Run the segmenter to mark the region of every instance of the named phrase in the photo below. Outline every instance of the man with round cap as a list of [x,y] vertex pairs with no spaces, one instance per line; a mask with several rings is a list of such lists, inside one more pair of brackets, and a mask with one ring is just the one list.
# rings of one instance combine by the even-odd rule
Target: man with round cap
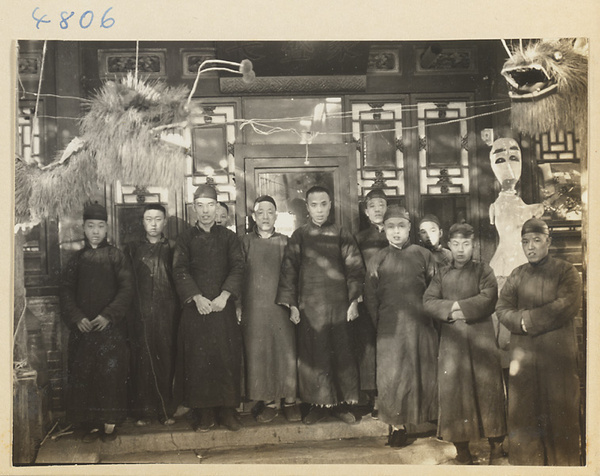
[[233,232],[215,223],[217,202],[217,192],[211,185],[199,185],[195,192],[193,205],[197,216],[197,223],[178,237],[175,247],[173,265],[173,279],[183,307],[179,330],[178,366],[176,380],[179,389],[183,394],[183,405],[194,410],[192,425],[196,431],[207,431],[219,423],[231,430],[239,430],[241,425],[236,411],[241,399],[241,362],[242,336],[237,322],[234,301],[240,297],[244,270],[244,261],[239,240]]
[[577,345],[574,329],[574,319],[581,306],[582,283],[578,272],[572,264],[549,255],[551,240],[547,224],[542,219],[532,218],[525,222],[521,231],[521,245],[528,262],[513,270],[502,289],[496,308],[496,312],[501,323],[511,332],[508,402],[509,463],[517,465],[580,465],[579,430],[579,380],[577,370]]
[[[375,375],[375,328],[364,302],[358,302],[359,317],[354,321],[356,346],[359,362],[360,399],[365,399],[369,410],[373,411],[376,388]],[[364,203],[364,212],[369,220],[369,227],[358,232],[355,237],[366,267],[373,256],[380,250],[388,246],[383,224],[383,218],[387,208],[387,197],[382,189],[373,189],[367,193]],[[359,404],[365,403],[359,400]]]
[[85,430],[83,441],[90,442],[100,437],[111,440],[116,438],[115,425],[125,418],[127,407],[127,392],[126,385],[128,366],[126,336],[126,320],[133,296],[133,283],[130,265],[122,252],[108,243],[106,238],[108,229],[106,208],[96,202],[85,207],[83,215],[84,247],[75,254],[64,270],[60,290],[62,317],[70,329],[68,354],[67,419]]
[[443,247],[441,241],[443,234],[443,232],[440,221],[436,215],[431,214],[427,214],[419,221],[419,238],[422,245],[431,251],[439,268],[452,262],[452,255],[451,251]]
[[376,253],[368,263],[364,296],[367,307],[377,330],[376,347],[378,404],[379,418],[390,426],[389,446],[398,447],[407,445],[407,427],[436,419],[438,411],[437,400],[437,350],[438,338],[430,315],[423,310],[423,295],[435,273],[436,267],[433,255],[426,248],[409,243],[410,219],[408,212],[402,207],[395,205],[388,207],[384,217],[385,232],[389,245]]

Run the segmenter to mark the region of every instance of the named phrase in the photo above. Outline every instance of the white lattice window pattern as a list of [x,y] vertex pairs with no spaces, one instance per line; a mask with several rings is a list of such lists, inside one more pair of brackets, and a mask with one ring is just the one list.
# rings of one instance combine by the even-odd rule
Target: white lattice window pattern
[[[403,141],[402,116],[402,103],[395,103],[373,104],[374,103],[352,103],[352,135],[354,140],[360,144],[356,151],[357,179],[359,186],[359,195],[364,196],[379,181],[384,180],[386,190],[390,189],[389,195],[403,196],[405,192],[404,179],[404,151],[401,145]],[[394,143],[389,145],[395,154],[393,162],[384,165],[374,166],[369,166],[365,159],[368,153],[369,141],[366,135],[387,133],[392,134]],[[373,130],[365,131],[366,125],[371,125]],[[383,129],[377,129],[378,122],[382,125]]]
[[[421,102],[417,104],[418,116],[420,191],[421,195],[458,194],[469,193],[468,127],[466,117],[467,106],[465,101],[455,102]],[[444,148],[448,155],[444,158]]]
[[19,144],[19,152],[24,161],[28,163],[36,162],[42,164],[41,155],[40,121],[39,117],[34,118],[35,106],[24,106],[19,108],[18,124]]

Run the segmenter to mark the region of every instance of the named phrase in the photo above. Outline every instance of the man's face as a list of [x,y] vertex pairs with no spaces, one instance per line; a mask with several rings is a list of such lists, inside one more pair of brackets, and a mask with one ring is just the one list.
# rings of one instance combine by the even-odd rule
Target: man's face
[[435,222],[426,221],[420,224],[419,235],[421,240],[427,247],[435,248],[439,245],[443,232]]
[[198,220],[201,225],[208,226],[212,226],[215,222],[217,201],[213,199],[201,197],[194,200],[194,209],[196,213]]
[[84,221],[84,233],[87,239],[93,248],[96,248],[105,238],[107,234],[107,222],[103,220],[95,220],[89,219]]
[[527,233],[522,236],[521,241],[523,250],[527,258],[530,263],[537,263],[543,259],[548,255],[551,239],[548,235],[541,233],[530,232],[532,233]]
[[451,250],[455,264],[459,265],[460,268],[465,264],[472,258],[473,252],[473,238],[466,238],[462,235],[458,234],[453,236],[448,243],[449,249]]
[[148,210],[144,212],[143,219],[143,225],[146,232],[147,236],[152,238],[161,236],[166,223],[165,217],[164,213],[160,210]]
[[317,225],[322,225],[328,218],[331,208],[331,200],[326,192],[313,192],[307,198],[307,207],[310,218]]
[[522,160],[520,147],[514,139],[508,138],[502,138],[495,141],[490,152],[490,159],[492,170],[503,187],[513,187],[518,181],[521,175]]
[[217,203],[216,207],[215,222],[216,224],[221,225],[226,227],[228,224],[228,214],[227,209],[221,205]]
[[387,240],[392,244],[396,246],[400,247],[406,243],[408,239],[411,226],[410,222],[403,218],[397,217],[393,217],[387,219],[384,224],[386,236]]
[[371,223],[379,225],[383,223],[383,217],[387,209],[387,204],[386,200],[382,198],[376,197],[377,198],[372,198],[367,201],[365,209],[365,214],[369,219]]
[[274,229],[274,225],[277,217],[277,213],[275,207],[272,203],[267,201],[257,203],[253,214],[253,218],[259,230],[265,232],[272,233]]

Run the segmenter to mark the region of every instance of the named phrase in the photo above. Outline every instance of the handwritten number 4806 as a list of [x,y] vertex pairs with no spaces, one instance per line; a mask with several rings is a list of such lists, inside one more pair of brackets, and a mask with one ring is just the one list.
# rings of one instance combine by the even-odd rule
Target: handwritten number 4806
[[[84,11],[79,18],[78,24],[81,29],[86,29],[90,27],[94,20],[94,14],[92,10]],[[75,17],[75,12],[61,11],[60,16],[59,27],[64,30],[69,28],[71,26],[69,22],[74,15]],[[51,23],[51,19],[47,19],[48,15],[44,14],[42,15],[38,14],[39,7],[36,7],[32,13],[32,17],[36,24],[36,28],[39,29],[41,24],[46,24]],[[115,19],[107,16],[112,8],[112,6],[105,11],[100,20],[99,27],[109,29],[115,24]]]

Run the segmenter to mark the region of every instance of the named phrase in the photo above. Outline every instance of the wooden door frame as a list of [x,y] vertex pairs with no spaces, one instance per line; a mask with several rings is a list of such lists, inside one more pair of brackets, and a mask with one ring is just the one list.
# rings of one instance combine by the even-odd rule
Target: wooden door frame
[[[237,233],[241,235],[245,233],[245,219],[253,204],[254,197],[247,196],[246,189],[247,159],[253,159],[260,160],[262,165],[270,167],[279,167],[302,168],[307,152],[306,146],[297,144],[289,145],[285,144],[261,145],[236,144],[235,148],[236,204]],[[305,167],[326,166],[334,166],[338,168],[341,181],[339,190],[335,191],[338,198],[336,206],[339,207],[341,220],[340,224],[353,233],[358,232],[358,192],[356,184],[356,144],[315,144],[308,146],[308,150],[310,165]],[[255,167],[251,167],[251,173],[254,174]],[[340,161],[340,157],[346,158]]]

